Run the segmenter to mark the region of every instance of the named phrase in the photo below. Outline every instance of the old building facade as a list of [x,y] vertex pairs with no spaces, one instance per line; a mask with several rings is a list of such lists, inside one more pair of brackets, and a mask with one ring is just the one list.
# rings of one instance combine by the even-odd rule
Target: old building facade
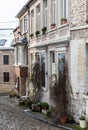
[[13,31],[14,35],[14,44],[13,44],[15,51],[15,62],[14,67],[16,78],[16,85],[18,92],[19,95],[22,96],[26,95],[26,92],[28,92],[28,90],[26,86],[28,73],[28,48],[27,50],[28,42],[28,12],[26,8],[22,8],[20,12],[18,13],[16,17],[19,18],[19,26]]
[[12,40],[14,40],[10,37],[11,38],[7,37],[3,37],[5,38],[1,38],[0,41],[0,93],[7,93],[7,94],[11,91],[15,84],[15,78],[13,66],[14,62],[14,49],[15,48],[11,47]]
[[[87,0],[77,0],[79,1],[67,0],[29,0],[24,7],[26,7],[26,11],[31,15],[28,15],[29,26],[28,33],[28,38],[30,35],[30,38],[28,44],[28,65],[30,68],[30,75],[32,70],[31,66],[39,59],[41,66],[43,80],[41,81],[42,89],[43,91],[41,100],[49,102],[51,105],[50,90],[50,76],[54,74],[60,79],[60,74],[65,72],[63,71],[65,66],[67,70],[66,76],[67,74],[66,81],[67,85],[70,84],[71,90],[72,91],[70,95],[71,96],[71,100],[69,105],[68,106],[72,115],[75,117],[75,120],[79,120],[78,119],[81,114],[85,115],[88,120],[88,87],[87,83],[88,73],[87,57],[88,53],[88,22],[88,7]],[[21,17],[23,16],[22,11],[21,9]],[[26,84],[29,88],[30,87],[28,83]],[[42,30],[46,30],[45,32]]]

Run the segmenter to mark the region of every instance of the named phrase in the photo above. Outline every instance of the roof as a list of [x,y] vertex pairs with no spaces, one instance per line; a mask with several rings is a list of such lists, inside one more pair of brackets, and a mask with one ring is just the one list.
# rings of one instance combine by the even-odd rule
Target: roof
[[[7,31],[0,31],[0,46],[0,50],[2,50],[6,49],[4,50],[9,49],[13,49],[12,45],[13,39],[14,39],[13,34],[9,34],[9,30],[7,34],[4,33]],[[1,34],[2,32],[3,34],[2,36]]]
[[26,37],[20,40],[15,43],[14,41],[12,45],[12,46],[21,45],[27,45],[28,41],[28,39]]
[[34,0],[28,0],[26,3],[21,9],[16,16],[18,18],[19,18],[27,11],[28,7],[28,5]]
[[28,41],[26,37],[21,40],[23,44],[24,43],[28,43]]

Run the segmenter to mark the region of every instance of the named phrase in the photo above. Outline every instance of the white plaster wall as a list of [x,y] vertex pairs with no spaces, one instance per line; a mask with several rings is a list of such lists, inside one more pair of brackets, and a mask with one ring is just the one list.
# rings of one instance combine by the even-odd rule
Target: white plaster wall
[[77,40],[72,40],[70,43],[70,68],[71,82],[73,93],[71,101],[71,111],[76,121],[78,121],[79,117],[81,116],[82,112],[85,113],[86,113],[87,106],[86,103],[85,99],[83,97],[83,93],[85,93],[86,85],[86,51],[85,47],[86,49],[86,44],[84,39],[75,39]]
[[86,66],[86,62],[85,47],[85,41],[82,39],[77,39],[79,40],[75,39],[77,40],[72,40],[70,43],[70,62],[71,62],[70,66],[71,70],[70,68],[71,73],[70,71],[71,77],[71,82],[73,90],[74,93],[78,92],[83,93],[85,89],[85,84],[86,72],[86,68],[85,64]]

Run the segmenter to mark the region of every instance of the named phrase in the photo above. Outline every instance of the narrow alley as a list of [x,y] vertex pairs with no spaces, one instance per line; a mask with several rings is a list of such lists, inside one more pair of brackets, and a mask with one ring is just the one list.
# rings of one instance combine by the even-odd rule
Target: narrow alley
[[18,107],[14,106],[15,105],[10,103],[12,102],[7,101],[6,97],[2,96],[4,97],[0,97],[0,130],[61,130],[63,129],[52,126],[47,123],[45,123],[33,118],[26,114],[23,110],[21,111]]

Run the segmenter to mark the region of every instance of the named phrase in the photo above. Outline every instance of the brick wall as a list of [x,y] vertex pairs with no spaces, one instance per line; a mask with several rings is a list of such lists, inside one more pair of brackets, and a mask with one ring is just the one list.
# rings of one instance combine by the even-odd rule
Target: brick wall
[[[14,50],[3,50],[1,51],[0,49],[0,92],[3,93],[1,92],[6,92],[10,91],[13,86],[14,86],[15,82],[14,67],[13,69],[14,59]],[[3,72],[9,72],[9,82],[5,83],[7,82],[3,82]],[[3,55],[9,55],[9,65],[4,65],[3,62]]]

